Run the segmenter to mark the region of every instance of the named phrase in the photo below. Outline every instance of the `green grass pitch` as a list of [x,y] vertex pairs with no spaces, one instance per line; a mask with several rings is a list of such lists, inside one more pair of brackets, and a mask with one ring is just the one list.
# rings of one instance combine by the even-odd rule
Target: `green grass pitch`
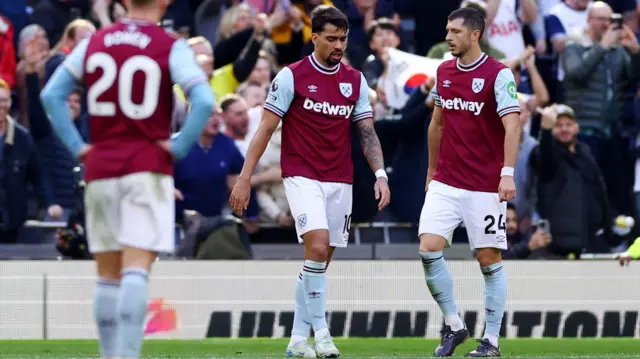
[[[142,358],[202,359],[225,358],[283,358],[287,340],[251,339],[166,340],[152,339],[145,342]],[[584,358],[595,359],[640,358],[640,339],[511,339],[501,341],[502,353],[504,358]],[[410,339],[397,338],[391,339],[371,339],[351,338],[349,339],[336,339],[336,344],[342,353],[344,359],[367,358],[427,358],[431,356],[438,340]],[[75,359],[98,358],[96,341],[56,340],[15,340],[11,341],[0,341],[0,358],[5,359]],[[470,340],[457,349],[453,357],[461,358],[477,344]]]

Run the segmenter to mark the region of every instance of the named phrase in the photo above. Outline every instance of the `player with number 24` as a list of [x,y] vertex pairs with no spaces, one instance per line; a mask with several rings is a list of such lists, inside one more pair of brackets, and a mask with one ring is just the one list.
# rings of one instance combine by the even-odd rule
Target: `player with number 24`
[[454,229],[461,223],[465,224],[471,248],[476,254],[485,282],[484,297],[486,330],[476,349],[468,353],[466,357],[500,357],[498,340],[507,294],[507,283],[502,262],[501,251],[508,248],[505,222],[506,202],[515,197],[514,169],[520,142],[519,106],[514,76],[510,69],[497,60],[488,56],[481,51],[479,44],[485,25],[483,17],[475,9],[463,8],[452,12],[448,19],[446,40],[454,58],[443,62],[437,69],[435,85],[431,91],[435,106],[428,132],[429,160],[425,201],[419,222],[420,254],[428,288],[443,313],[445,322],[440,344],[435,351],[435,357],[451,356],[457,347],[468,338],[469,332],[458,314],[453,292],[453,280],[443,257],[443,249],[450,245]]

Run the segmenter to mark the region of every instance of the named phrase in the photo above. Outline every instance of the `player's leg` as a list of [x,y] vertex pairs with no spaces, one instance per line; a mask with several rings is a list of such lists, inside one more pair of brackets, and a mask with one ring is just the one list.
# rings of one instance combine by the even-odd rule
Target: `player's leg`
[[463,322],[458,313],[455,301],[453,287],[453,279],[443,256],[443,249],[449,246],[454,231],[461,221],[460,198],[461,190],[433,180],[426,195],[420,218],[419,229],[420,246],[419,251],[425,276],[426,283],[432,296],[442,311],[446,325],[442,332],[441,342],[435,352],[435,356],[449,356],[453,354],[456,347],[464,342],[468,337],[468,333]]
[[477,349],[467,354],[468,357],[499,357],[500,355],[498,339],[505,307],[507,294],[507,280],[504,271],[501,252],[507,249],[506,232],[506,202],[500,202],[497,194],[491,193],[466,191],[467,201],[463,213],[463,219],[467,228],[468,235],[472,249],[476,249],[476,256],[485,280],[484,294],[485,320],[486,325],[484,334]]
[[[291,338],[286,351],[286,356],[297,357],[316,357],[315,349],[308,343],[308,337],[312,327],[312,312],[310,308],[314,305],[309,302],[307,285],[309,274],[313,269],[307,269],[306,253],[307,243],[313,243],[315,236],[312,232],[320,230],[326,231],[327,226],[324,214],[324,197],[316,181],[301,177],[284,178],[285,191],[292,215],[296,221],[296,230],[300,242],[305,244],[305,263],[297,278],[295,295],[296,303]],[[309,264],[310,268],[321,267],[314,262]],[[313,277],[312,287],[315,283]]]
[[89,182],[85,192],[85,198],[87,237],[88,246],[96,261],[98,278],[94,295],[94,317],[98,330],[101,354],[103,358],[114,358],[116,354],[117,325],[116,316],[117,301],[120,285],[120,269],[121,263],[120,246],[117,240],[119,229],[119,210],[118,205],[119,201],[117,180],[108,179]]
[[147,308],[149,275],[153,263],[159,252],[173,253],[175,244],[173,236],[174,230],[174,215],[173,180],[170,176],[146,172],[129,175],[121,179],[122,191],[123,195],[121,204],[122,226],[119,239],[122,246],[122,271],[121,288],[118,300],[118,350],[121,358],[138,358],[142,347],[144,326]]

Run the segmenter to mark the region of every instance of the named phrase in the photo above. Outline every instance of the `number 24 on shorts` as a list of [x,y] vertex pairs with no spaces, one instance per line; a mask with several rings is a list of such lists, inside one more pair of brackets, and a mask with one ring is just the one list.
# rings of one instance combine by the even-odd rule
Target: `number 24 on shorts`
[[[494,228],[496,221],[495,216],[491,215],[486,215],[488,216],[485,216],[484,220],[487,224],[485,228],[485,234],[496,234],[496,230]],[[499,214],[497,229],[501,231],[506,230],[506,226],[505,219],[503,214]]]

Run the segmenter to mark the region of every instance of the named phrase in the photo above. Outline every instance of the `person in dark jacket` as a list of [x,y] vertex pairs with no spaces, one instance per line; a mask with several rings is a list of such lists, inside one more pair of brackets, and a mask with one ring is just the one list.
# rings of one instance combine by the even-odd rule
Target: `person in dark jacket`
[[[78,210],[78,195],[75,190],[74,168],[80,164],[72,155],[55,134],[39,100],[40,82],[38,72],[31,72],[26,75],[26,83],[29,100],[29,115],[30,131],[39,154],[43,171],[51,182],[52,190],[56,203],[69,210]],[[69,106],[74,122],[85,142],[89,142],[88,114],[81,111],[82,91],[78,90],[69,96]]]
[[37,151],[31,136],[26,129],[14,121],[8,113],[11,105],[10,89],[7,83],[0,79],[0,224],[0,243],[15,243],[18,238],[19,231],[28,216],[28,190],[27,185],[31,184],[38,194],[39,203],[47,208],[48,215],[53,219],[61,218],[63,212],[62,208],[54,202],[50,186],[45,175],[41,171]]
[[553,105],[542,110],[540,143],[531,160],[534,169],[538,175],[538,211],[541,218],[549,220],[553,241],[548,247],[537,251],[531,256],[562,259],[572,254],[578,256],[582,253],[607,253],[621,240],[612,233],[615,214],[609,203],[605,184],[600,170],[587,145],[577,139],[581,126],[577,123],[574,110],[567,105]]

